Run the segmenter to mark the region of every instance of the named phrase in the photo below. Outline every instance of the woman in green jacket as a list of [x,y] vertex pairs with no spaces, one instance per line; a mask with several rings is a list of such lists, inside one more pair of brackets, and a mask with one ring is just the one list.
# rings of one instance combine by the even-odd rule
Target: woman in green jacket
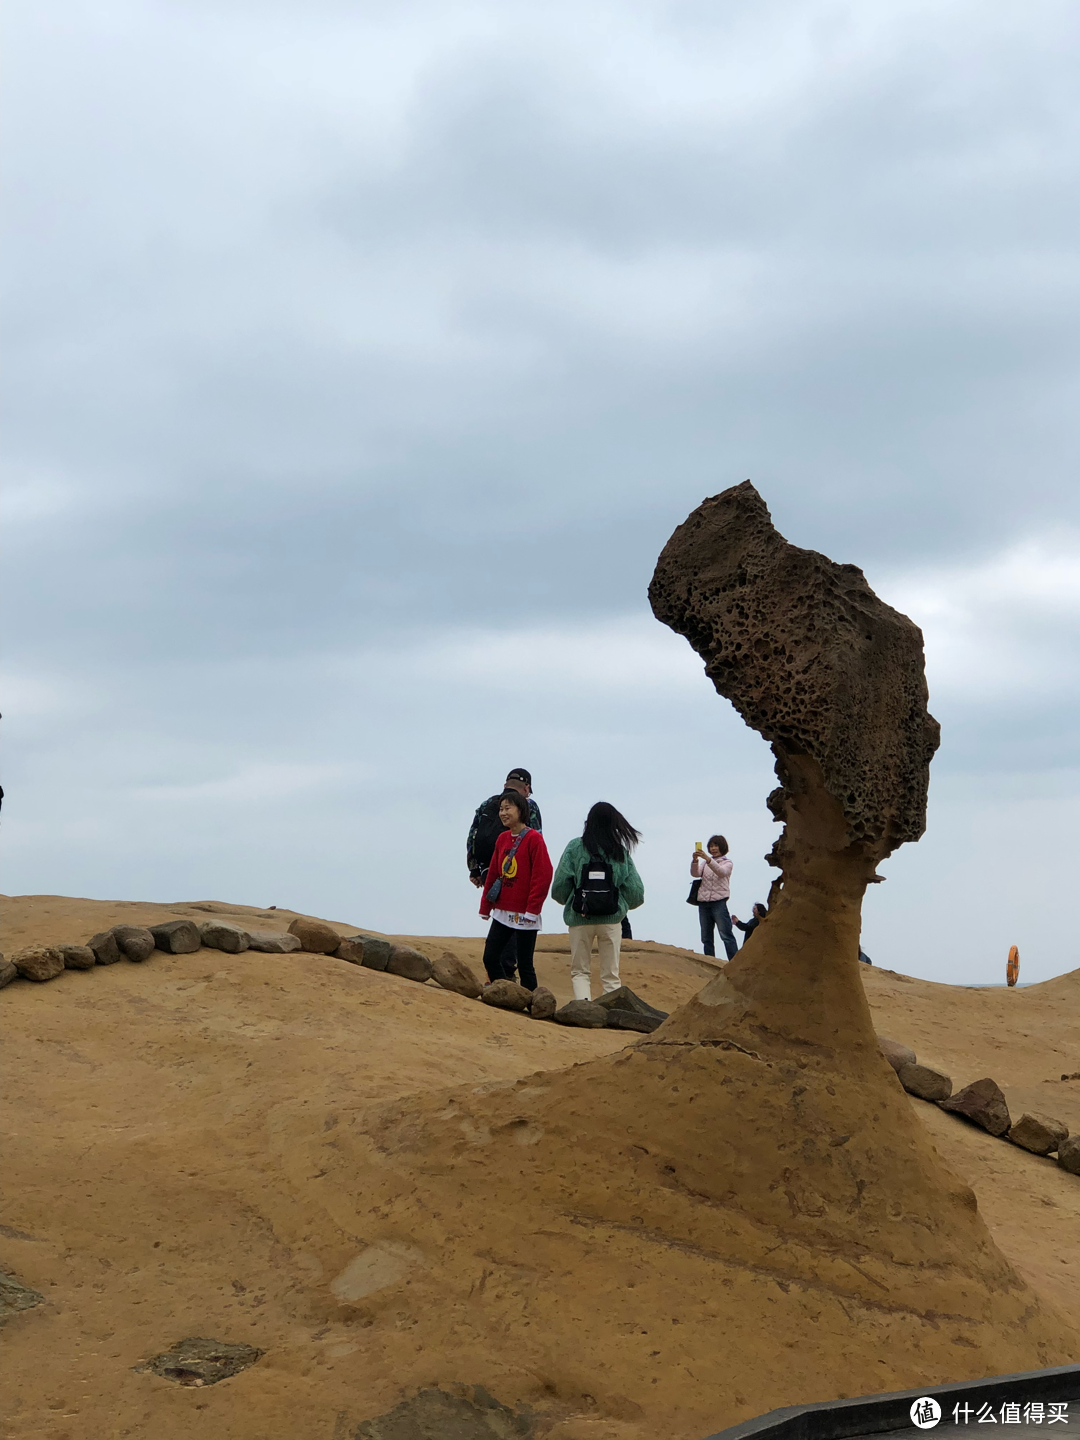
[[575,999],[591,999],[591,944],[596,938],[600,960],[602,992],[607,993],[620,988],[619,963],[622,921],[629,910],[639,907],[644,901],[644,885],[630,854],[641,838],[625,817],[607,802],[598,802],[589,811],[581,838],[570,841],[560,859],[551,888],[552,899],[564,904],[564,920],[569,928],[571,951],[571,976]]

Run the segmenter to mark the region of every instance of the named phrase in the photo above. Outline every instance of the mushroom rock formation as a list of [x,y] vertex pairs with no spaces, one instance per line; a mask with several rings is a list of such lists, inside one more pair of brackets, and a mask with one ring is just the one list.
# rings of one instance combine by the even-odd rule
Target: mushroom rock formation
[[[783,1015],[804,1036],[810,1023],[823,1041],[860,1021],[844,1042],[863,1044],[869,1021],[857,965],[862,896],[879,863],[899,845],[923,835],[930,760],[939,743],[939,727],[928,712],[921,631],[876,596],[857,567],[790,545],[776,530],[759,492],[747,481],[704,502],[674,533],[660,556],[648,594],[656,617],[686,637],[706,662],[706,674],[749,724],[771,742],[780,786],[767,798],[771,812],[786,826],[768,859],[783,871],[770,896],[769,943],[762,937],[678,1022],[683,1030],[715,1024],[706,1011],[718,1004],[765,1004],[770,1007],[768,1028],[784,1027]],[[763,947],[770,958],[756,964]]]
[[[395,1375],[403,1391],[435,1384],[481,1384],[502,1403],[529,1408],[552,1440],[699,1436],[774,1407],[1067,1363],[1080,1357],[1074,1329],[1010,1267],[978,1214],[974,1194],[944,1165],[876,1041],[857,965],[860,899],[881,858],[923,831],[928,766],[938,729],[927,713],[919,630],[876,598],[858,570],[786,544],[749,484],[704,502],[664,548],[650,592],[656,615],[692,640],[716,686],[773,744],[781,786],[769,802],[786,827],[773,855],[782,872],[771,913],[725,970],[649,1036],[609,1056],[508,1084],[461,1087],[378,1110],[358,1109],[328,1145],[306,1110],[276,1138],[303,1201],[270,1217],[281,1243],[313,1252],[311,1204],[327,1205],[335,1239],[315,1248],[339,1310],[312,1308],[308,1319],[360,1319],[371,1373]],[[318,1172],[317,1203],[304,1178]]]

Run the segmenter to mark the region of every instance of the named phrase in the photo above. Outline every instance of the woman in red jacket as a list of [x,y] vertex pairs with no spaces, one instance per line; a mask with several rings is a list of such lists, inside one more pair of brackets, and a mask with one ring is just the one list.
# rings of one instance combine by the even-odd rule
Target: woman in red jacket
[[486,875],[479,914],[491,921],[483,958],[489,981],[514,978],[515,962],[522,986],[535,991],[537,984],[533,960],[536,937],[541,928],[541,910],[551,885],[553,869],[542,834],[528,826],[528,800],[516,791],[508,789],[500,799],[499,816],[506,829],[500,834]]

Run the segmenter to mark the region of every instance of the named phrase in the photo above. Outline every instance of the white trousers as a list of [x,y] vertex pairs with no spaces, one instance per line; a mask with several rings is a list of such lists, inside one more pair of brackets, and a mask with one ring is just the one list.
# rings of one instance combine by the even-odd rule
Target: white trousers
[[589,924],[569,927],[572,984],[575,999],[591,1000],[591,956],[593,940],[596,938],[600,962],[602,992],[606,994],[620,988],[619,959],[621,940],[621,925],[617,923],[607,925]]

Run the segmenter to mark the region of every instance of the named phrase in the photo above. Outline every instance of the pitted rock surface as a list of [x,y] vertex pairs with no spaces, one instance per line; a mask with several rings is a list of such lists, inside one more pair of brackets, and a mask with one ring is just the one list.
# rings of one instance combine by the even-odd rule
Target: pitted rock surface
[[156,947],[155,937],[149,930],[142,927],[129,925],[118,925],[113,927],[111,932],[115,939],[121,953],[130,961],[140,963],[149,957],[154,951]]
[[247,931],[250,949],[261,953],[282,954],[292,953],[301,949],[301,943],[297,937],[287,933],[267,931]]
[[177,919],[149,927],[157,948],[167,953],[178,954],[195,953],[201,946],[201,940],[198,928],[194,922],[186,919]]
[[63,954],[58,947],[37,945],[22,947],[10,957],[19,974],[28,979],[38,982],[45,982],[55,978],[62,973],[65,967]]
[[245,1344],[229,1344],[201,1337],[189,1337],[176,1343],[171,1350],[153,1357],[142,1364],[132,1367],[138,1373],[150,1372],[185,1386],[196,1387],[215,1384],[236,1374],[254,1364],[265,1352]]
[[44,1303],[44,1296],[38,1292],[21,1284],[13,1275],[0,1271],[0,1322],[5,1321],[21,1311],[33,1308]]
[[706,663],[706,674],[750,726],[771,742],[782,787],[768,801],[777,819],[785,819],[791,783],[789,757],[810,755],[820,766],[826,790],[841,806],[851,841],[878,859],[924,833],[929,763],[939,743],[939,725],[928,713],[921,630],[874,595],[859,568],[789,544],[776,530],[763,499],[748,481],[703,502],[674,533],[660,556],[648,593],[655,617],[685,637]]
[[88,946],[65,944],[58,947],[64,959],[65,968],[70,969],[86,970],[94,968],[96,964],[96,958],[93,952]]
[[329,924],[310,917],[302,916],[294,919],[288,927],[289,933],[298,937],[304,950],[310,953],[331,955],[338,947],[342,938]]
[[1005,1098],[1000,1088],[992,1078],[987,1077],[971,1083],[949,1098],[940,1101],[942,1109],[958,1114],[978,1125],[994,1136],[1004,1135],[1010,1128],[1010,1117]]
[[88,939],[86,944],[95,954],[97,966],[116,964],[121,960],[121,952],[115,936],[111,931],[97,933]]
[[432,978],[440,987],[474,1000],[480,996],[482,987],[471,967],[464,961],[447,950],[438,958],[432,961]]
[[235,954],[242,953],[250,947],[250,938],[247,931],[235,925],[217,921],[201,922],[198,928],[202,945],[208,948],[216,949],[226,953]]

